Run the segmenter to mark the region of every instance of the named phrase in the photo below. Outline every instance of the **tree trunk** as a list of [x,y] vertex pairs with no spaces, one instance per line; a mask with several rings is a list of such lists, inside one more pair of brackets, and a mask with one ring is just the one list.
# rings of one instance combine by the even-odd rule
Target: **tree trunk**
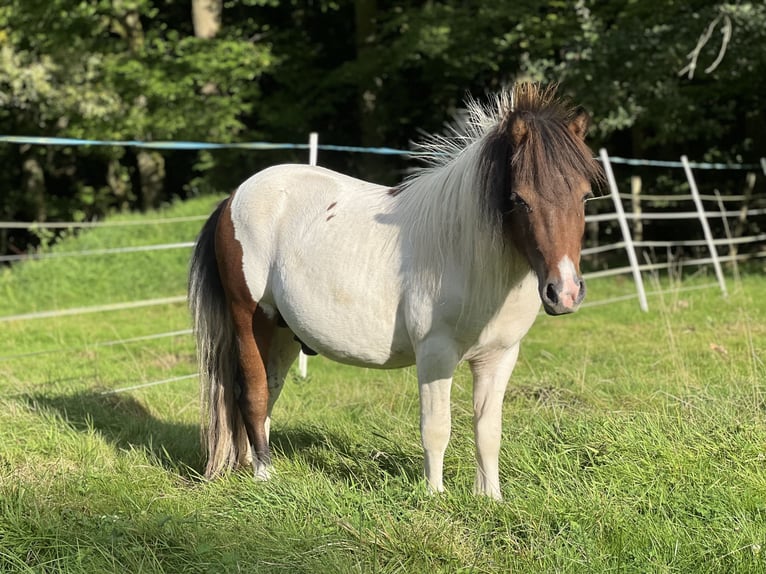
[[[22,188],[25,200],[30,209],[30,213],[32,220],[41,222],[47,220],[46,197],[46,187],[44,170],[34,152],[33,152],[23,159],[22,166]],[[24,147],[29,151],[29,146]]]
[[[382,145],[379,140],[376,110],[378,86],[375,85],[375,79],[371,77],[364,77],[358,87],[358,104],[360,139],[360,144],[367,147]],[[355,0],[354,4],[355,14],[355,37],[356,57],[358,61],[366,58],[375,41],[377,10],[377,0]],[[360,165],[364,178],[378,181],[387,171],[384,166],[386,160],[380,156],[371,154],[361,154]]]
[[[165,170],[165,161],[163,156],[158,152],[145,149],[138,149],[135,154],[138,172],[139,194],[140,208],[144,211],[158,206],[161,199],[164,186]],[[133,53],[138,54],[143,48],[145,37],[139,13],[134,9],[125,8],[124,0],[116,0],[117,4],[126,10],[121,23],[124,31],[120,32],[128,39],[130,48]],[[146,106],[145,100],[140,99],[133,104],[138,108],[142,108]],[[123,191],[116,188],[112,188],[116,192]],[[110,169],[111,174],[114,174],[114,170]],[[110,184],[116,183],[110,180]]]
[[[355,35],[356,57],[358,61],[365,58],[371,47],[374,39],[377,9],[377,0],[355,0],[354,4],[355,10]],[[373,145],[377,144],[374,116],[376,101],[375,85],[371,85],[370,78],[365,78],[365,85],[360,85],[359,102],[360,109],[361,143],[365,145]]]
[[221,26],[222,0],[192,0],[192,18],[195,37],[208,39],[214,37],[219,33]]
[[140,179],[141,195],[141,209],[145,211],[153,208],[158,207],[163,191],[165,175],[165,161],[163,156],[159,152],[142,149],[137,151],[136,156]]
[[130,176],[128,170],[123,164],[121,160],[124,158],[125,154],[121,152],[120,157],[111,158],[108,163],[106,179],[109,187],[113,195],[116,199],[116,206],[118,210],[123,210],[130,207],[130,192],[132,191],[130,183]]

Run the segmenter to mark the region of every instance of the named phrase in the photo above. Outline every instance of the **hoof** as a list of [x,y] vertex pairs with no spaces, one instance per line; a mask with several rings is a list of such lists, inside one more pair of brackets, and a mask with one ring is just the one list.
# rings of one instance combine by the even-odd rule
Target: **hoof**
[[271,479],[273,472],[272,466],[259,462],[253,461],[254,479],[257,481],[267,481]]
[[497,482],[489,481],[478,475],[474,484],[473,491],[474,495],[481,496],[485,496],[496,501],[502,501],[502,496],[500,488]]

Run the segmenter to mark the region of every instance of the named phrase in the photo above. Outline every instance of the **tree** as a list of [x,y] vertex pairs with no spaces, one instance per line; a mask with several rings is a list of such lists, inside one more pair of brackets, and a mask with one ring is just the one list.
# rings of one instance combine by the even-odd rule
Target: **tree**
[[[621,146],[624,153],[639,156],[650,154],[661,156],[687,154],[695,157],[721,160],[756,157],[757,136],[764,128],[763,110],[766,105],[766,58],[763,51],[751,49],[766,42],[766,4],[751,2],[712,4],[699,0],[683,3],[644,2],[616,4],[578,2],[579,31],[561,46],[560,56],[554,61],[536,61],[537,73],[548,79],[558,77],[564,85],[595,113],[598,136],[615,141],[622,134],[628,134]],[[688,52],[698,44],[700,30],[722,14],[729,19],[734,30],[723,58],[707,73],[698,73],[692,78],[677,73],[688,63]],[[698,64],[704,68],[719,60],[721,44],[709,43],[697,51]]]
[[[258,97],[257,78],[273,63],[268,46],[253,42],[246,35],[220,33],[214,38],[195,37],[188,4],[182,16],[174,5],[156,0],[97,0],[89,3],[76,0],[10,0],[0,8],[0,105],[0,124],[4,133],[28,135],[82,137],[92,139],[148,141],[174,139],[233,141],[245,131],[243,120]],[[8,152],[0,160],[17,167],[7,176],[12,193],[0,199],[0,208],[9,217],[24,218],[71,215],[90,218],[115,207],[130,206],[153,207],[166,196],[163,187],[167,157],[152,151],[118,148],[69,149],[37,146]],[[30,190],[31,181],[45,193]],[[48,184],[57,181],[55,192]],[[189,171],[186,182],[195,175]]]
[[[320,131],[323,142],[405,147],[421,131],[440,131],[468,93],[480,97],[520,78],[561,83],[561,89],[594,115],[593,137],[616,153],[638,156],[753,160],[764,153],[766,52],[752,48],[766,41],[766,4],[749,1],[711,3],[703,0],[612,3],[589,0],[468,0],[412,0],[404,3],[387,0],[194,0],[185,3],[160,0],[8,0],[0,6],[0,131],[17,134],[141,140],[183,139],[216,141],[251,140],[303,141],[310,130]],[[0,162],[9,167],[0,174],[0,205],[6,217],[92,217],[118,207],[150,206],[184,189],[223,189],[261,165],[285,159],[288,155],[246,156],[230,153],[147,152],[129,148],[12,148],[0,147]],[[323,163],[354,174],[394,184],[407,164],[388,158],[365,161],[362,156],[323,155]],[[713,40],[724,22],[731,31],[725,46]],[[687,66],[692,49],[697,67],[693,77],[677,74]],[[700,43],[700,35],[714,23],[710,41]]]

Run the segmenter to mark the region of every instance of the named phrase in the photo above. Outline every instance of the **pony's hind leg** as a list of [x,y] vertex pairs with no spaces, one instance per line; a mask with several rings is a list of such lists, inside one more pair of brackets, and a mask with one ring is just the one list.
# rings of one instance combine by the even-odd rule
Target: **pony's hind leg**
[[474,358],[470,362],[474,380],[473,390],[474,428],[476,448],[477,468],[474,490],[475,494],[483,494],[498,500],[502,499],[499,478],[499,455],[501,440],[503,399],[508,381],[518,358],[519,344],[509,349]]
[[269,350],[275,327],[274,323],[257,305],[254,311],[247,306],[232,304],[231,309],[237,335],[240,363],[242,372],[238,405],[251,447],[253,472],[257,479],[268,479],[271,460],[268,438],[269,395],[267,365]]
[[[240,371],[237,405],[248,438],[254,472],[257,478],[268,478],[268,470],[271,462],[267,431],[269,400],[267,369],[269,350],[277,323],[263,310],[253,298],[244,276],[242,247],[236,237],[231,213],[232,205],[230,200],[220,215],[216,230],[215,249],[222,288],[225,293],[236,337]],[[238,452],[238,463],[247,458],[246,453]]]
[[270,430],[272,409],[280,394],[284,384],[285,379],[301,348],[301,344],[295,339],[295,335],[289,328],[280,326],[274,330],[274,335],[271,342],[267,366],[268,390],[269,394],[267,410],[266,433],[268,440]]

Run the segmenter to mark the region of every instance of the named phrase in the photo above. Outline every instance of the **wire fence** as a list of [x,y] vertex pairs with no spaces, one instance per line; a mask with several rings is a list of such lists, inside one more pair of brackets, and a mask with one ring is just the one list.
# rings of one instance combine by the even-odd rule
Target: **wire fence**
[[[649,311],[647,296],[664,294],[664,290],[646,291],[644,284],[644,273],[690,266],[713,266],[717,283],[677,288],[673,291],[710,288],[717,285],[725,296],[727,289],[721,264],[766,256],[766,233],[733,236],[726,220],[736,218],[740,221],[766,214],[766,209],[747,206],[750,195],[699,194],[692,170],[759,170],[766,176],[766,158],[758,164],[734,164],[691,162],[684,156],[677,162],[611,157],[603,148],[598,155],[607,175],[609,193],[593,199],[600,206],[611,199],[613,210],[586,216],[586,225],[617,224],[622,238],[606,244],[586,245],[582,251],[584,261],[608,253],[623,253],[627,263],[585,273],[585,279],[631,275],[635,286],[635,293],[588,302],[583,306],[601,306],[638,298],[640,309]],[[315,165],[318,151],[323,150],[359,153],[415,155],[410,152],[391,148],[363,148],[351,146],[318,145],[316,134],[312,134],[308,144],[274,144],[266,142],[255,142],[239,144],[210,144],[199,142],[114,142],[49,138],[27,138],[0,136],[0,142],[54,145],[121,145],[167,149],[213,149],[234,147],[254,150],[275,149],[308,149],[311,163]],[[611,164],[634,166],[683,169],[691,193],[683,195],[638,195],[620,192]],[[176,296],[0,316],[0,324],[168,305],[186,302],[185,294]],[[179,249],[191,250],[195,242],[178,242],[141,246],[123,246],[67,252],[39,253],[0,256],[0,262],[97,256]],[[654,220],[677,221],[699,219],[703,238],[680,240],[646,240],[634,237],[630,224]],[[38,222],[0,221],[0,228],[90,229],[100,227],[172,224],[205,220],[209,215],[144,220],[113,220],[82,222]],[[52,354],[143,343],[166,338],[191,336],[191,328],[120,339],[96,342],[78,347],[59,347],[26,353],[0,355],[0,362]],[[639,250],[661,248],[668,250],[683,247],[704,248],[708,255],[677,260],[639,262]],[[695,211],[642,212],[639,202],[679,202],[690,201],[695,205]],[[111,390],[104,394],[130,391],[194,378],[196,373],[154,381],[150,381]],[[724,224],[725,237],[714,237],[710,229],[709,219],[721,220]],[[743,245],[756,246],[748,253],[737,253],[736,247]],[[702,201],[717,202],[718,210],[704,209]],[[724,203],[740,203],[740,209],[724,209]],[[633,201],[634,211],[625,211],[623,201]],[[305,356],[301,356],[300,369],[305,377]],[[722,256],[717,249],[728,246],[728,254]]]
[[5,262],[13,262],[27,260],[54,259],[73,257],[81,257],[99,255],[107,255],[168,250],[177,249],[188,249],[194,246],[194,242],[179,242],[181,243],[161,244],[125,247],[105,248],[94,249],[71,252],[36,253],[13,255],[6,255],[0,256],[0,263]]
[[184,222],[202,221],[208,218],[206,215],[194,216],[178,217],[159,219],[123,220],[83,221],[67,221],[47,222],[25,221],[27,222],[13,221],[0,221],[0,228],[13,229],[67,229],[126,226],[144,226],[162,224],[170,224]]

